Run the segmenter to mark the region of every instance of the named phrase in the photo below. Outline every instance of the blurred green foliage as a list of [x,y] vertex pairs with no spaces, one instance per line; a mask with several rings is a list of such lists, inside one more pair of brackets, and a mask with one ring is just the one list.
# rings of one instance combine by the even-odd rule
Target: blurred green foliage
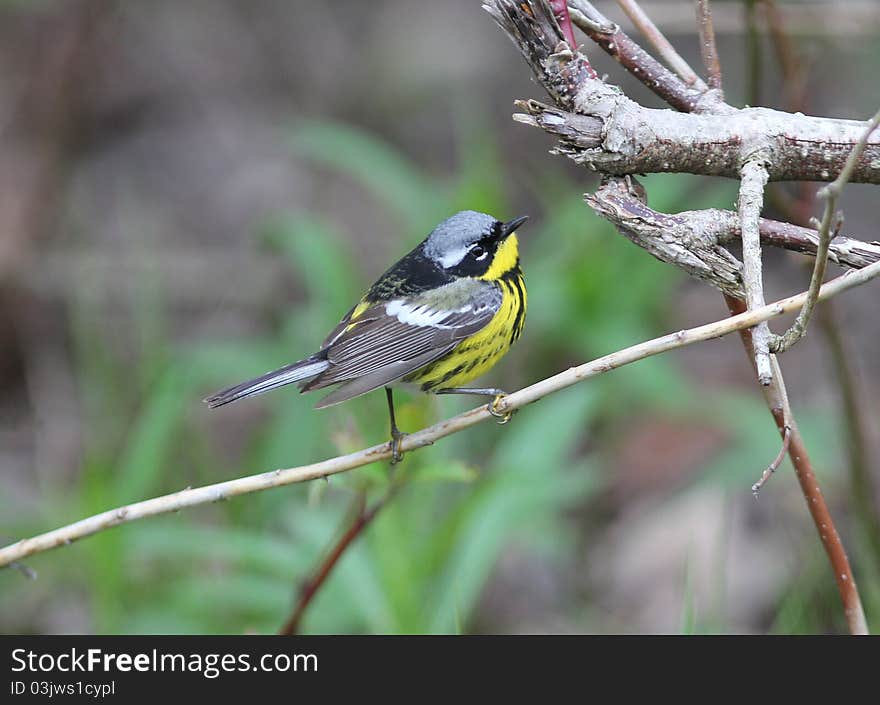
[[[522,411],[505,427],[486,424],[409,455],[398,471],[405,487],[343,559],[306,615],[305,629],[312,632],[449,633],[470,630],[482,592],[504,549],[513,544],[561,563],[573,555],[584,540],[574,512],[601,499],[614,469],[596,449],[603,433],[639,411],[695,420],[711,415],[732,434],[726,450],[708,464],[701,481],[745,486],[776,451],[778,440],[757,395],[704,398],[681,374],[672,356],[647,360],[553,396]],[[135,355],[120,349],[100,318],[100,291],[86,279],[69,311],[87,438],[77,474],[64,489],[47,486],[39,507],[16,507],[1,497],[2,535],[26,536],[111,507],[185,487],[313,461],[386,438],[385,400],[377,393],[319,414],[311,410],[313,399],[282,391],[254,400],[246,413],[206,412],[198,402],[208,391],[308,354],[375,274],[358,270],[353,243],[322,213],[285,212],[271,218],[258,233],[261,245],[282,256],[303,293],[301,300],[280,306],[275,330],[256,340],[207,340],[184,347],[172,347],[164,321],[161,282],[146,282],[131,315],[139,343]],[[388,468],[377,465],[339,476],[125,526],[31,561],[42,577],[32,584],[9,572],[1,576],[6,601],[27,612],[72,595],[87,606],[89,628],[101,633],[259,633],[276,631],[294,602],[297,587],[330,544],[358,496],[379,497],[387,489]],[[510,390],[571,365],[667,331],[664,320],[681,277],[614,233],[608,224],[592,217],[558,163],[547,159],[544,172],[529,172],[531,197],[541,206],[522,241],[530,307],[524,338],[493,377]],[[430,176],[390,145],[349,125],[302,124],[291,133],[291,147],[299,157],[356,181],[394,217],[408,242],[389,242],[385,258],[390,263],[450,212],[471,207],[507,217],[523,210],[507,200],[506,168],[493,137],[472,124],[463,128],[455,179]],[[732,185],[702,191],[693,178],[646,178],[653,205],[663,210],[730,204]],[[833,595],[820,603],[798,588],[774,619],[779,632],[811,631],[839,620]],[[464,400],[401,396],[400,425],[411,430],[468,407]],[[682,585],[682,629],[688,633],[726,628],[698,611],[689,567]],[[813,585],[831,585],[817,550],[813,572]],[[818,467],[837,453],[833,447],[816,448]],[[807,433],[828,418],[805,415],[801,422]],[[243,446],[230,449],[223,429],[244,437]]]

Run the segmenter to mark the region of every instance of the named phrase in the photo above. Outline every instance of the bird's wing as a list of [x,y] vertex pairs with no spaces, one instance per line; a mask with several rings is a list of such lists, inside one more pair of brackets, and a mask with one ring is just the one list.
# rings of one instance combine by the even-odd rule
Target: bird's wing
[[320,407],[343,401],[399,379],[447,353],[465,338],[477,332],[489,323],[501,305],[502,295],[497,285],[471,279],[458,281],[411,299],[396,299],[375,304],[363,311],[355,321],[328,337],[330,345],[323,350],[330,367],[303,387],[304,392],[342,382],[347,383],[322,401]]
[[[358,323],[362,324],[370,320],[373,313],[370,309],[370,303],[364,298],[344,315],[340,322],[325,338],[320,348],[322,351],[330,347],[349,327]],[[364,316],[369,310],[370,316]]]

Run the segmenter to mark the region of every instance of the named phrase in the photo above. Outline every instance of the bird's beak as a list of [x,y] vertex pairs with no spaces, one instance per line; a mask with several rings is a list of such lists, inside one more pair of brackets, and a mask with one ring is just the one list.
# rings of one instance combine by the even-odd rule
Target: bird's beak
[[513,233],[517,228],[528,220],[528,216],[522,216],[502,224],[502,237],[506,237]]

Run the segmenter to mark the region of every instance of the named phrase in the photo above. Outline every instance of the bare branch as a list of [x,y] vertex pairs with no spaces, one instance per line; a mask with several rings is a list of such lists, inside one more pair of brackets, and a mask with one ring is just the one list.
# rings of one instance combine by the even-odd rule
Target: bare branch
[[[759,225],[762,243],[768,245],[815,256],[818,249],[818,232],[814,229],[768,219],[760,218]],[[829,259],[836,264],[851,268],[860,268],[880,260],[880,242],[870,243],[837,235],[830,243]],[[719,232],[719,243],[740,235],[736,228]],[[722,219],[729,211],[715,211]]]
[[[744,296],[740,262],[719,244],[720,231],[716,228],[725,221],[717,219],[717,214],[724,211],[698,211],[669,215],[652,210],[645,203],[636,181],[632,177],[616,178],[606,179],[594,194],[586,194],[584,198],[595,212],[615,225],[620,233],[661,261],[674,265],[690,275],[708,282],[723,292],[740,298]],[[728,213],[727,226],[738,230],[738,219],[735,213]]]
[[773,337],[772,348],[776,353],[782,353],[788,350],[804,336],[815,306],[817,293],[824,278],[832,234],[833,221],[837,220],[838,224],[834,229],[836,235],[840,225],[836,210],[838,200],[843,188],[849,179],[866,146],[871,134],[880,124],[880,110],[870,120],[863,135],[852,150],[837,178],[819,191],[818,196],[826,201],[819,230],[819,239],[816,258],[809,288],[809,295],[792,326],[781,336]]
[[[647,206],[635,180],[630,177],[613,177],[605,180],[594,194],[585,194],[584,199],[596,213],[613,224],[621,234],[660,260],[678,267],[689,275],[705,281],[725,293],[740,299],[745,299],[741,273],[742,265],[722,245],[741,237],[739,214],[731,210],[709,209],[668,214],[655,211]],[[818,240],[818,231],[768,219],[760,218],[759,233],[762,244],[815,256]],[[841,266],[858,269],[880,261],[880,243],[867,243],[844,237],[837,237],[831,242],[830,259]]]
[[677,75],[657,61],[623,31],[600,12],[588,0],[570,0],[569,7],[571,18],[575,25],[638,80],[674,108],[684,112],[715,112],[723,103],[716,91],[703,92],[686,83]]
[[[712,169],[692,173],[737,177],[741,166],[758,154],[769,160],[767,178],[774,180],[827,180],[842,167],[861,134],[862,124],[849,121],[829,120],[760,109],[736,110],[718,100],[711,108],[704,102],[678,109],[711,114],[679,117],[717,118],[724,112],[721,122],[738,125],[728,141],[713,145],[697,140],[673,156],[679,143],[675,135],[666,132],[665,111],[646,112],[616,90],[596,80],[567,85],[576,95],[566,103],[556,102],[564,109],[546,117],[536,114],[536,101],[529,101],[529,122],[564,138],[557,151],[594,170],[620,176],[657,170],[637,167],[639,151],[652,144],[654,126],[669,140],[648,156],[648,163],[660,156],[661,171],[675,170],[692,156]],[[867,629],[858,591],[842,544],[813,473],[809,457],[790,410],[781,373],[775,356],[770,356],[771,383],[761,388],[781,435],[789,418],[791,431],[789,452],[803,493],[834,572],[851,633],[866,633]],[[512,30],[518,14],[531,15],[544,0],[488,0],[492,6],[503,8],[508,21],[498,23],[517,45],[524,41],[541,44],[539,36],[522,39]],[[870,144],[851,179],[874,183],[880,178],[880,140]],[[601,122],[601,144],[591,143],[566,116],[573,104],[579,118],[598,118]],[[549,63],[541,65],[532,64],[532,69],[544,83],[553,83],[561,65]],[[775,236],[794,242],[801,236],[788,224],[777,224]],[[753,330],[742,332],[743,342],[754,364]],[[636,76],[640,70],[638,52],[633,52],[628,70]],[[745,303],[726,293],[730,307],[745,311]],[[689,125],[691,138],[710,125],[696,122]],[[764,222],[754,214],[759,232]],[[663,92],[646,82],[662,98]],[[527,59],[535,52],[522,50]],[[719,94],[709,90],[706,97]],[[724,163],[716,170],[718,158]],[[621,166],[628,159],[628,169]],[[577,1],[579,7],[588,3]]]
[[671,68],[681,77],[684,82],[702,92],[708,89],[706,85],[680,55],[635,0],[616,0],[618,4],[633,23],[652,45],[667,64]]
[[487,3],[482,6],[504,30],[518,48],[540,82],[557,103],[569,109],[573,108],[573,101],[579,87],[585,83],[598,82],[598,76],[586,57],[568,46],[551,9],[545,2],[534,3],[527,12],[507,2],[497,3]]
[[[755,310],[765,305],[763,286],[762,261],[759,226],[760,213],[763,205],[763,194],[767,181],[764,155],[757,154],[744,163],[741,170],[742,179],[739,194],[738,208],[740,217],[743,254],[743,281],[746,302],[748,310]],[[769,386],[771,379],[771,371],[769,346],[770,334],[769,327],[764,323],[756,327],[753,336],[756,369],[759,381],[762,386]]]
[[799,55],[785,27],[785,22],[775,0],[762,0],[773,47],[782,70],[784,99],[781,104],[785,105],[792,110],[804,110],[807,84],[806,58]]
[[757,105],[761,103],[763,68],[762,55],[763,57],[762,47],[757,18],[757,4],[759,0],[745,0],[745,6],[746,64],[746,100],[749,105]]
[[784,429],[782,446],[777,456],[764,471],[760,479],[752,485],[752,492],[757,499],[760,491],[772,475],[776,471],[788,452],[790,446],[791,432],[791,427],[786,424]]
[[[856,582],[844,547],[816,477],[810,457],[793,415],[781,371],[776,356],[771,356],[772,376],[770,385],[762,387],[765,400],[783,440],[788,427],[790,433],[788,452],[808,508],[831,566],[841,598],[850,633],[855,634],[868,634],[868,628]],[[740,333],[747,354],[753,366],[755,360],[754,329],[742,329]],[[746,310],[744,302],[728,296],[724,296],[733,317],[740,315]]]
[[708,87],[721,91],[722,87],[722,78],[721,67],[715,37],[714,26],[708,0],[696,0],[696,10],[702,59],[707,71]]
[[868,425],[876,423],[876,416],[865,398],[869,391],[859,384],[857,370],[857,359],[848,331],[844,332],[830,300],[819,311],[819,322],[823,329],[830,354],[829,366],[836,379],[841,398],[845,433],[845,450],[849,460],[850,486],[850,497],[859,523],[874,556],[875,564],[880,565],[880,517],[870,455]]
[[[642,107],[601,81],[583,82],[575,97],[577,113],[547,105],[535,100],[521,101],[517,104],[526,108],[533,119],[529,123],[560,139],[554,153],[566,156],[578,164],[611,175],[658,173],[682,173],[739,178],[740,164],[758,150],[764,151],[769,181],[803,180],[827,182],[843,168],[854,147],[864,135],[865,122],[813,117],[765,108],[749,108],[716,114],[688,114]],[[873,134],[850,175],[850,182],[880,183],[880,134]]]
[[297,635],[303,617],[312,600],[324,584],[332,571],[350,545],[361,535],[384,506],[393,498],[399,485],[393,484],[385,496],[368,509],[364,504],[364,495],[357,497],[355,515],[349,526],[334,544],[325,558],[321,560],[311,575],[303,584],[296,605],[291,614],[279,631],[280,635]]
[[[33,555],[70,544],[77,540],[123,524],[229,498],[334,475],[391,458],[390,444],[386,442],[360,451],[308,465],[271,471],[166,495],[106,511],[41,535],[24,539],[0,549],[0,568]],[[631,363],[675,349],[723,336],[798,309],[806,296],[804,292],[756,310],[640,343],[566,370],[501,398],[495,406],[496,413],[507,414],[568,387]],[[497,419],[486,404],[405,436],[401,442],[401,451],[413,451],[483,422]],[[825,284],[820,291],[820,302],[880,276],[880,262],[859,270],[849,272]]]
[[[717,100],[707,114],[685,114],[642,107],[597,77],[585,56],[569,49],[546,2],[518,3],[514,0],[494,0],[485,7],[520,50],[532,70],[562,110],[556,109],[552,120],[534,122],[563,138],[557,150],[580,164],[613,175],[678,172],[738,178],[741,163],[760,148],[766,152],[768,176],[770,181],[791,180],[829,181],[832,174],[841,170],[854,145],[861,138],[864,124],[858,121],[814,117],[761,108],[734,109]],[[867,145],[849,180],[880,184],[880,134]],[[600,139],[584,135],[570,141],[571,135],[579,133],[571,114],[601,120]],[[695,111],[702,106],[678,95],[681,109]],[[646,55],[628,48],[627,61],[642,61]],[[571,2],[576,9],[595,11],[583,0]],[[649,64],[631,67],[651,74],[656,68]],[[590,18],[603,26],[608,21],[595,13]],[[552,110],[534,101],[527,102],[538,110]],[[607,47],[612,41],[598,39],[600,46]],[[554,124],[563,128],[559,134],[553,128]]]
[[561,31],[571,50],[576,52],[577,46],[566,0],[550,0],[550,5]]
[[[872,478],[867,426],[874,418],[857,378],[857,358],[838,318],[833,302],[827,302],[819,312],[819,323],[823,331],[830,358],[830,372],[836,379],[841,399],[851,487],[851,498],[857,519],[870,546],[876,562],[880,560],[880,516],[875,505],[877,496]],[[805,57],[799,54],[789,34],[790,22],[783,22],[776,0],[763,0],[768,25],[784,80],[787,107],[794,111],[805,111],[807,96],[808,72],[805,68]],[[788,199],[779,206],[793,223],[806,225],[815,200],[815,194],[808,184],[802,184],[798,200]],[[836,262],[834,247],[842,238],[835,237],[832,241],[829,257]]]

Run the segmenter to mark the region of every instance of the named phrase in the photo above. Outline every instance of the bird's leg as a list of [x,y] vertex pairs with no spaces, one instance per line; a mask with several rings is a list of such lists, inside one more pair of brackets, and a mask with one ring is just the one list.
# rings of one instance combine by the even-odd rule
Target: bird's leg
[[502,412],[498,411],[497,406],[500,401],[507,393],[503,390],[496,388],[467,388],[453,387],[440,389],[435,392],[437,394],[457,394],[487,396],[494,396],[493,400],[487,407],[490,414],[499,419],[498,423],[502,425],[507,423],[513,415],[513,411]]
[[391,461],[391,465],[395,465],[402,460],[403,456],[400,450],[400,441],[406,435],[399,430],[396,424],[394,404],[393,403],[393,393],[391,387],[385,387],[390,419],[391,445],[392,456]]

